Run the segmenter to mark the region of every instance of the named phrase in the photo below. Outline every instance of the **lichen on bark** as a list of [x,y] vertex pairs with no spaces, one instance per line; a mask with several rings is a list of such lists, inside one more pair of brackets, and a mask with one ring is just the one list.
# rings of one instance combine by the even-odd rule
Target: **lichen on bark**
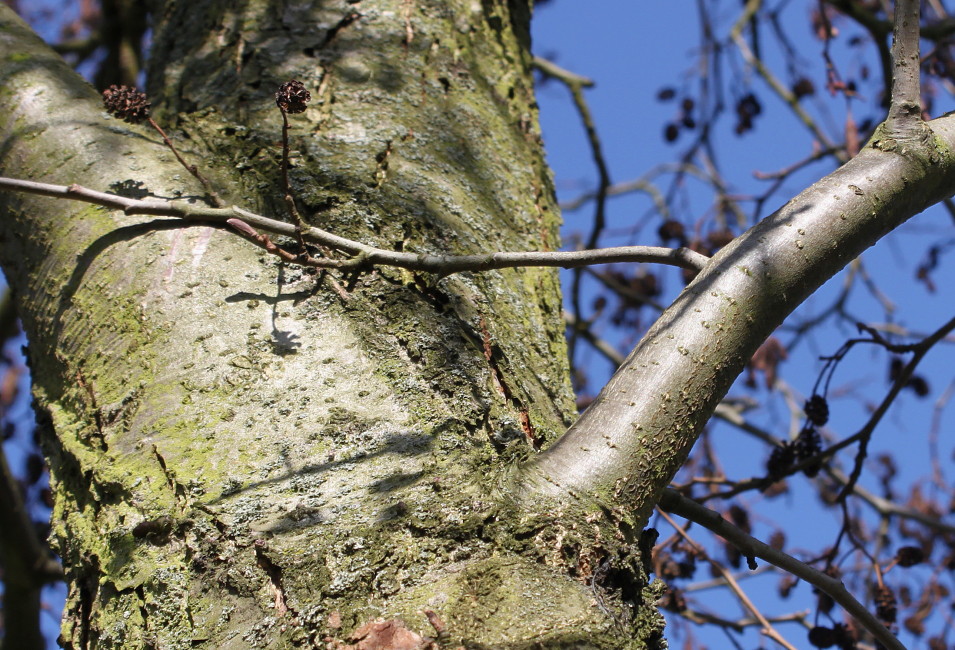
[[[469,647],[646,647],[658,624],[617,623],[608,611],[627,608],[612,582],[596,584],[573,544],[557,554],[550,545],[560,531],[585,538],[579,522],[525,522],[506,496],[510,466],[555,439],[573,416],[556,271],[525,269],[437,278],[392,271],[337,278],[348,298],[333,290],[326,279],[282,264],[225,231],[5,195],[2,261],[24,309],[39,406],[50,422],[46,443],[57,497],[54,530],[72,584],[62,633],[67,647],[247,647],[307,646],[338,638],[376,617],[400,617],[422,635],[434,634],[418,611],[431,606],[448,621],[450,638]],[[198,0],[157,3],[149,88],[158,117],[230,202],[283,217],[277,139],[282,124],[271,93],[290,77],[304,81],[316,99],[314,109],[292,118],[290,182],[307,221],[370,243],[414,252],[555,249],[559,218],[540,144],[527,49],[529,2],[401,1],[232,4]],[[4,67],[2,134],[12,146],[0,165],[6,175],[196,199],[204,194],[150,132],[105,118],[95,95],[33,40],[30,45],[55,73],[37,82],[38,67]],[[43,82],[42,111],[30,90]],[[496,614],[498,603],[513,603],[513,615]],[[594,604],[595,589],[607,602],[607,611]],[[4,8],[4,25],[21,31]]]

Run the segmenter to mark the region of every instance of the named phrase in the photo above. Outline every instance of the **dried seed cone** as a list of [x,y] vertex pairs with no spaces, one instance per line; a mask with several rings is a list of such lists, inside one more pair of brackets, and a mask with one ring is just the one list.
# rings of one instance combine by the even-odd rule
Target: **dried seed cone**
[[151,105],[145,94],[139,91],[134,87],[112,85],[102,93],[104,105],[108,113],[113,116],[134,124],[142,122],[149,117]]
[[275,95],[276,103],[278,107],[287,113],[293,114],[304,112],[311,97],[310,93],[301,81],[292,80],[283,84]]
[[805,402],[804,411],[808,419],[816,426],[823,426],[828,422],[829,416],[829,408],[826,400],[822,395],[814,394]]
[[[822,442],[821,437],[814,427],[806,425],[794,442],[794,446],[797,458],[800,462],[814,456],[822,451]],[[815,477],[821,469],[821,464],[817,463],[813,463],[803,469],[803,473],[810,478]]]
[[897,607],[895,595],[890,588],[884,586],[876,588],[874,595],[874,599],[876,607],[876,614],[879,619],[885,623],[895,623],[897,616]]
[[794,445],[788,442],[784,442],[782,446],[774,448],[767,463],[767,472],[771,478],[782,477],[794,463],[796,459],[796,450]]
[[900,566],[905,567],[911,567],[922,563],[925,559],[925,555],[921,547],[914,546],[905,546],[897,549],[896,557]]

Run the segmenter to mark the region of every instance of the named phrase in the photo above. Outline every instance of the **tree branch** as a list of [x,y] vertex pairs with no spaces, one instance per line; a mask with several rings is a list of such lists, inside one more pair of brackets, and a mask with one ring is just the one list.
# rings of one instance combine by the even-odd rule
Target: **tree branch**
[[[591,250],[556,252],[505,252],[471,255],[442,255],[407,253],[384,250],[338,236],[311,226],[300,233],[305,241],[327,246],[357,256],[346,261],[326,258],[310,258],[314,267],[353,270],[383,265],[445,275],[465,271],[478,271],[533,266],[572,268],[606,263],[657,263],[697,270],[701,269],[709,262],[706,256],[686,248],[673,249],[649,246],[630,246]],[[78,185],[62,186],[0,177],[0,188],[63,199],[82,201],[122,211],[126,214],[176,217],[187,221],[208,222],[227,225],[229,220],[240,220],[253,227],[278,235],[296,237],[298,232],[295,225],[256,214],[238,207],[212,208],[182,200],[170,201],[156,199],[142,200],[92,190]],[[299,257],[297,261],[305,263],[309,260]]]
[[733,544],[747,557],[758,557],[806,581],[833,598],[845,611],[851,615],[885,647],[894,650],[906,650],[896,637],[858,601],[847,591],[842,583],[783,552],[775,549],[744,532],[723,518],[720,514],[684,497],[674,490],[666,489],[662,494],[659,504],[661,508],[701,525]]
[[[779,97],[783,101],[788,105],[793,112],[825,149],[835,150],[833,143],[817,124],[815,120],[804,110],[793,93],[780,81],[773,74],[760,58],[755,55],[741,34],[743,30],[762,5],[762,0],[748,0],[742,13],[731,30],[730,36],[738,48],[744,60],[750,64]],[[845,160],[845,156],[838,156],[841,160]]]
[[[595,249],[606,226],[606,207],[608,192],[611,182],[608,167],[602,151],[602,146],[591,111],[583,93],[583,87],[594,85],[592,81],[569,72],[540,57],[534,57],[534,64],[543,74],[557,78],[565,84],[571,92],[575,106],[584,126],[598,175],[598,184],[595,197],[596,203],[592,228],[585,244],[585,249]],[[578,318],[582,313],[581,298],[582,274],[579,268],[574,272],[570,290],[570,298],[573,312]],[[573,365],[576,354],[577,332],[573,329],[568,339],[568,355]]]
[[955,161],[945,151],[955,139],[955,118],[943,117],[929,123],[936,138],[907,143],[906,155],[873,142],[845,165],[811,186],[722,249],[655,322],[588,409],[560,439],[520,468],[517,478],[528,506],[545,498],[590,502],[592,508],[605,499],[625,504],[639,515],[633,524],[644,525],[652,510],[653,501],[684,461],[703,426],[756,349],[808,295],[885,234],[921,210],[951,195],[950,173]]
[[[675,522],[661,509],[661,514],[683,539],[693,547],[698,555],[709,562],[718,571],[722,578],[744,606],[761,625],[763,634],[788,650],[796,649],[784,639],[740,587],[730,572],[724,567],[712,560],[701,546],[691,539],[687,532]],[[718,513],[714,513],[722,520]]]
[[892,53],[894,66],[891,98],[887,125],[892,136],[897,138],[916,135],[921,121],[920,62],[920,0],[896,0],[895,7]]
[[193,176],[201,183],[206,192],[207,196],[211,201],[215,207],[224,207],[225,205],[221,198],[215,190],[211,183],[200,171],[197,165],[188,163],[181,155],[175,146],[165,132],[153,118],[149,116],[148,122],[151,127],[158,132],[167,148],[171,150],[178,162]]
[[849,438],[840,442],[837,448],[841,448],[856,440],[860,443],[853,469],[845,486],[839,496],[840,501],[850,493],[861,474],[863,463],[867,455],[868,444],[876,427],[914,373],[916,367],[935,344],[942,340],[955,329],[955,318],[952,318],[931,335],[914,345],[905,347],[914,352],[912,359],[900,370],[888,393],[877,407],[861,430]]

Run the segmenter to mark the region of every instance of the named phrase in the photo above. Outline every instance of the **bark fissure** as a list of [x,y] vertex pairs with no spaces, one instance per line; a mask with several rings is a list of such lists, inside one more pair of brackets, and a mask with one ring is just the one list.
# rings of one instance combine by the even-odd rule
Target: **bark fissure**
[[283,617],[286,613],[290,614],[293,620],[298,617],[298,613],[290,607],[287,601],[282,579],[282,569],[270,559],[266,553],[266,544],[259,539],[254,546],[257,563],[266,574],[268,578],[270,587],[274,597],[274,605],[275,611],[278,617]]
[[[19,219],[6,224],[3,258],[11,279],[51,311],[35,310],[24,320],[35,346],[39,401],[54,413],[56,436],[77,467],[53,463],[58,488],[57,531],[73,576],[91,552],[102,559],[94,573],[109,589],[69,596],[71,612],[87,597],[86,629],[67,621],[63,637],[75,645],[95,635],[101,647],[241,647],[317,643],[327,635],[343,638],[328,622],[333,611],[352,629],[386,612],[413,625],[429,625],[418,613],[427,604],[446,624],[452,642],[487,648],[593,637],[595,647],[618,647],[618,633],[591,604],[589,586],[536,561],[535,537],[514,542],[515,513],[503,515],[496,497],[507,461],[489,440],[508,425],[555,437],[572,413],[556,276],[552,270],[512,270],[431,280],[388,268],[356,279],[346,301],[235,238],[206,228],[147,231],[147,220],[110,211],[8,200],[1,199]],[[191,139],[182,156],[202,160],[203,172],[227,200],[271,214],[284,214],[273,83],[300,78],[312,92],[317,110],[289,118],[289,182],[307,219],[362,240],[424,252],[482,252],[492,241],[516,250],[556,249],[556,209],[539,147],[529,68],[498,65],[527,59],[511,13],[495,36],[472,3],[416,3],[409,40],[403,3],[363,1],[360,18],[337,32],[316,60],[303,51],[317,42],[309,24],[334,24],[349,12],[342,2],[274,17],[256,2],[229,11],[201,2],[159,7],[150,85],[156,118],[170,134],[178,122]],[[78,165],[9,174],[105,189],[120,179],[160,196],[202,195],[155,138],[141,137],[139,127],[104,123],[96,94],[71,80],[50,82],[44,98],[53,102],[66,83],[71,89],[69,121],[102,129],[100,146],[83,148],[52,125],[46,135]],[[80,366],[99,405],[117,405],[116,418],[103,419],[107,453],[81,442],[88,397],[72,382]],[[481,317],[497,351],[496,371],[520,405],[494,393],[480,333]],[[273,573],[256,566],[255,539],[266,540]],[[0,124],[15,149],[4,170],[37,143],[18,141]],[[501,612],[472,613],[475,594],[486,594]],[[514,606],[529,586],[542,595],[531,605]],[[145,602],[148,624],[122,618]],[[99,240],[127,227],[140,228],[132,239]],[[117,352],[108,354],[95,343],[106,337]],[[98,176],[85,176],[85,162],[95,162]],[[275,618],[283,604],[298,615]],[[70,267],[78,255],[85,261],[81,273]],[[87,497],[96,505],[67,511]],[[21,95],[5,97],[17,111]],[[220,25],[209,34],[195,26]]]

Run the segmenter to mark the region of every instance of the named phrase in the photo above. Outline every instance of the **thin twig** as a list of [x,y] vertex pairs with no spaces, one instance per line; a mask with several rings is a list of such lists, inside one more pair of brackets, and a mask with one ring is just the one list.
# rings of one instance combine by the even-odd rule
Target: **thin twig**
[[839,447],[843,447],[854,439],[859,440],[860,444],[853,470],[846,485],[840,494],[839,499],[844,499],[850,492],[861,474],[863,463],[866,457],[868,443],[876,427],[897,396],[905,386],[912,375],[916,367],[933,346],[955,329],[955,318],[952,318],[929,337],[910,347],[914,354],[912,358],[900,371],[888,393],[872,414],[863,429],[849,438],[840,442]]
[[298,241],[300,249],[300,253],[305,254],[307,250],[302,234],[305,227],[303,220],[296,206],[290,183],[288,174],[289,162],[289,140],[288,136],[289,124],[287,113],[280,105],[279,107],[283,120],[282,131],[282,156],[281,169],[283,185],[284,200],[288,209],[292,221],[296,228],[296,238]]
[[[705,550],[696,543],[666,512],[658,508],[661,515],[677,532],[687,543],[693,547],[697,554],[711,563],[740,601],[760,623],[762,627],[762,633],[783,647],[789,650],[796,650],[775,629],[769,621],[753,603],[738,584],[732,574],[719,564],[711,560]],[[702,508],[716,515],[722,522],[722,518],[718,513]],[[680,499],[684,498],[674,492]]]
[[[658,188],[647,178],[654,174],[652,172],[643,178],[611,185],[606,190],[607,198],[619,196],[631,193],[642,192],[647,194],[654,203],[654,207],[663,219],[670,219],[670,213],[665,199]],[[575,211],[587,203],[597,198],[597,192],[588,191],[574,199],[562,202],[559,206],[564,213]],[[702,176],[702,171],[697,175]]]
[[[877,49],[886,98],[891,94],[890,87],[892,76],[892,59],[890,49],[887,43],[887,37],[892,27],[889,21],[879,18],[872,10],[853,0],[828,0],[832,6],[848,17],[854,20],[864,29],[868,32],[872,42]],[[827,59],[827,67],[832,63]]]
[[[742,31],[762,5],[762,0],[749,0],[746,4],[744,10],[731,30],[730,35],[746,62],[751,65],[772,89],[790,108],[797,117],[809,130],[823,148],[831,150],[836,149],[828,136],[821,130],[814,120],[803,108],[794,94],[780,81],[774,76],[761,59],[755,56],[742,36]],[[845,153],[836,155],[843,163],[846,158]]]
[[159,133],[167,147],[171,150],[180,164],[201,183],[209,198],[215,206],[220,208],[225,207],[225,204],[214,189],[208,179],[201,173],[196,165],[189,164],[185,161],[164,131],[152,117],[147,117],[148,123]]
[[932,420],[929,432],[928,443],[932,467],[932,477],[937,486],[943,489],[947,484],[942,468],[941,458],[943,458],[938,445],[939,434],[941,433],[943,412],[955,393],[955,381],[951,381],[947,387],[937,399],[933,408]]
[[616,367],[622,364],[625,357],[608,342],[598,337],[589,327],[589,323],[580,321],[570,312],[564,310],[563,315],[565,323],[571,328],[579,333],[584,340],[589,343],[609,361]]
[[595,85],[594,81],[590,78],[579,75],[570,71],[543,57],[535,56],[533,60],[534,66],[544,74],[549,77],[557,78],[568,86],[591,87]]
[[[597,264],[630,262],[657,263],[700,271],[710,259],[686,248],[675,249],[649,246],[632,246],[568,252],[504,252],[470,255],[442,255],[408,253],[384,250],[338,236],[316,227],[309,227],[302,231],[304,240],[345,252],[354,257],[347,260],[307,257],[315,267],[358,270],[378,265],[393,266],[410,270],[447,275],[458,272],[536,266],[572,268]],[[0,188],[63,199],[75,200],[99,205],[131,215],[167,216],[195,222],[210,222],[226,226],[230,219],[244,222],[252,227],[277,235],[296,237],[296,225],[256,214],[238,207],[211,208],[181,200],[170,201],[157,199],[141,200],[97,191],[77,185],[64,186],[0,177]],[[303,263],[302,256],[296,256],[298,263]]]
[[[807,467],[824,462],[840,451],[858,442],[860,446],[856,456],[854,468],[838,499],[844,499],[849,493],[854,491],[855,484],[861,474],[863,463],[867,455],[868,442],[876,428],[894,401],[904,388],[914,372],[915,368],[934,345],[944,340],[955,328],[955,318],[952,318],[928,337],[914,344],[899,345],[891,344],[883,340],[863,339],[856,339],[855,342],[879,343],[888,350],[903,353],[914,353],[913,357],[899,372],[888,392],[860,430],[832,445],[820,452],[788,467],[784,475],[750,479],[739,482],[731,489],[721,492],[706,495],[706,499],[717,498],[726,499],[746,491],[766,488],[786,476],[795,474]],[[772,443],[773,437],[767,433],[754,433],[755,427],[739,427],[738,418],[720,416],[721,418],[766,441]],[[869,329],[870,334],[875,334],[874,330]]]
[[605,209],[608,190],[611,185],[609,171],[602,150],[602,146],[590,108],[583,94],[583,88],[593,86],[594,82],[587,78],[572,73],[541,57],[534,57],[534,66],[544,74],[558,79],[566,85],[570,91],[576,108],[585,129],[598,175],[598,185],[595,198],[596,206],[593,227],[585,245],[589,249],[595,248],[606,225]]
[[760,558],[806,581],[831,597],[886,648],[894,650],[906,650],[896,637],[858,601],[846,590],[842,582],[815,569],[785,553],[777,550],[749,535],[723,518],[720,514],[685,497],[673,490],[665,489],[660,500],[660,507],[705,527],[737,547],[744,556]]
[[[946,523],[936,516],[907,507],[876,495],[858,485],[852,487],[854,495],[861,499],[883,517],[892,516],[915,521],[932,530],[948,535],[955,535],[955,525]],[[823,469],[833,480],[845,486],[848,482],[848,477],[837,468],[827,467]]]
[[[736,632],[742,632],[748,627],[761,626],[763,622],[754,618],[742,618],[734,621],[706,612],[696,611],[687,609],[676,613],[687,620],[700,625],[714,625],[732,630]],[[809,612],[798,612],[776,616],[768,616],[764,618],[771,623],[786,623],[793,622],[805,624]],[[715,581],[721,588],[727,584],[722,580]]]
[[[534,64],[544,74],[558,79],[564,83],[570,91],[576,108],[584,127],[598,174],[598,184],[595,198],[596,202],[593,225],[585,244],[585,249],[595,249],[606,226],[606,207],[608,192],[611,182],[608,167],[602,151],[602,146],[591,111],[583,93],[583,88],[594,84],[590,80],[565,70],[555,64],[540,57],[535,57]],[[582,313],[580,302],[582,274],[578,269],[573,275],[570,297],[574,314],[579,318]],[[576,332],[572,331],[568,341],[569,357],[573,363],[575,353],[577,338]]]
[[[947,534],[955,534],[955,525],[948,524],[933,516],[873,494],[857,484],[852,487],[853,494],[869,505],[881,516],[893,516],[918,522],[928,528]],[[781,440],[769,432],[747,421],[737,409],[727,403],[720,403],[714,412],[714,416],[772,446],[780,446]],[[703,496],[700,500],[720,499],[725,500],[744,492],[765,488],[778,480],[776,477],[753,479],[742,481],[719,481],[729,487],[727,491],[709,493]],[[846,486],[849,478],[837,468],[826,465],[822,470],[840,485]],[[831,447],[820,455],[805,460],[806,464],[817,463],[821,457],[828,458],[832,453]],[[792,473],[797,473],[804,463],[792,467]]]

